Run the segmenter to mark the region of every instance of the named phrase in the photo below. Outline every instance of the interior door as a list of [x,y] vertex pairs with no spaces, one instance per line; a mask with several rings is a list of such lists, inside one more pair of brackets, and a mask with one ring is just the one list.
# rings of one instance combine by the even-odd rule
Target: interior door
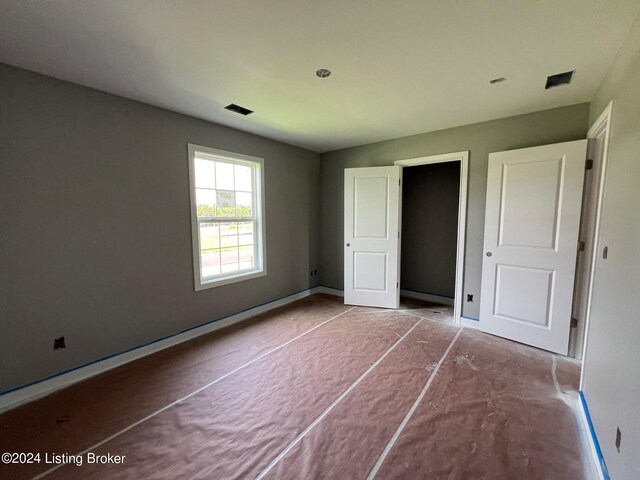
[[480,316],[480,330],[561,354],[567,354],[569,336],[587,141],[582,140],[564,143],[489,154],[488,171]]
[[345,304],[391,308],[399,308],[400,242],[399,238],[401,215],[401,166],[390,166],[388,167],[354,168],[345,169],[344,256],[345,273],[344,284]]

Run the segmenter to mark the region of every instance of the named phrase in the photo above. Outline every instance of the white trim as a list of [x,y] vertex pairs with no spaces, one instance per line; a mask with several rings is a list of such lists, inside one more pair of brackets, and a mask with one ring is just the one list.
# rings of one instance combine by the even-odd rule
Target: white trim
[[278,455],[274,459],[255,479],[260,480],[297,444],[318,424],[356,387],[402,342],[424,319],[420,319],[402,336],[380,357],[354,382],[335,400],[302,432]]
[[[191,227],[194,286],[194,290],[198,291],[267,275],[266,261],[265,190],[264,159],[188,143],[188,149]],[[212,160],[219,160],[228,161],[236,164],[243,163],[253,168],[254,174],[253,182],[255,218],[250,219],[258,225],[254,242],[254,253],[257,267],[248,271],[225,273],[207,280],[201,278],[199,224],[197,213],[195,171],[195,159],[196,153],[203,157],[208,157]],[[224,221],[231,221],[235,220],[230,218]],[[255,195],[256,190],[260,197]],[[217,220],[211,220],[212,224]]]
[[454,305],[454,323],[461,325],[463,293],[464,266],[465,260],[466,234],[467,206],[468,178],[469,160],[469,151],[461,151],[452,153],[421,157],[395,161],[394,164],[406,167],[447,162],[460,161],[461,168],[460,173],[459,205],[458,218],[457,245],[455,286]]
[[599,456],[597,451],[587,415],[587,413],[584,409],[584,404],[579,398],[578,401],[579,416],[582,421],[581,429],[579,426],[578,428],[583,431],[588,443],[591,457],[592,468],[595,468],[599,480],[605,480],[606,478],[603,471]]
[[394,162],[395,165],[406,166],[415,166],[428,164],[443,163],[453,161],[460,161],[468,157],[469,151],[462,151],[456,152],[414,158],[398,160]]
[[308,289],[288,296],[203,325],[175,335],[96,362],[13,391],[0,395],[0,413],[26,403],[48,395],[58,390],[138,359],[195,338],[243,321],[262,313],[287,304],[315,293],[321,293],[317,286],[315,289]]
[[461,326],[472,329],[478,330],[479,328],[479,321],[474,319],[468,318],[463,316],[462,318],[461,316]]
[[[426,301],[453,306],[454,304],[454,299],[447,297],[406,290],[400,290],[400,295],[409,298],[413,298]],[[344,291],[324,286],[318,286],[311,289],[312,294],[317,293],[322,293],[342,297],[344,297]]]
[[412,298],[426,301],[445,305],[452,306],[454,305],[454,300],[453,298],[430,294],[408,290],[400,289],[400,295],[407,298]]
[[367,480],[373,480],[384,462],[388,454],[393,447],[402,432],[426,394],[429,388],[436,376],[445,359],[458,339],[463,330],[462,328],[459,328],[456,334],[437,364],[419,395],[408,412],[381,454],[367,477]]
[[588,285],[587,300],[585,314],[585,324],[582,353],[582,360],[579,391],[584,391],[584,376],[586,361],[587,346],[591,311],[591,305],[596,266],[596,261],[599,250],[600,236],[600,225],[605,192],[606,171],[607,169],[609,144],[611,132],[611,122],[612,116],[613,100],[611,100],[607,106],[594,123],[589,130],[587,134],[588,139],[595,138],[596,134],[603,128],[606,128],[602,153],[600,179],[598,187],[597,196],[596,216],[594,228],[594,243],[593,254],[591,260],[591,267]]
[[344,292],[341,290],[335,289],[330,287],[322,286],[318,286],[311,289],[312,293],[312,294],[317,293],[322,293],[336,296],[340,297],[344,297]]

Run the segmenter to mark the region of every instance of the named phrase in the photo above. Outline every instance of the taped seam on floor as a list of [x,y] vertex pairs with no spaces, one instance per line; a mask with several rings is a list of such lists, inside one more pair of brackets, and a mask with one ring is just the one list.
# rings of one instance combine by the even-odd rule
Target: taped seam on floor
[[423,316],[404,310],[399,310],[402,314],[411,316],[419,318],[423,320],[427,320],[431,322],[437,322],[441,324],[455,325],[455,322],[451,321],[447,321],[440,319],[432,318]]
[[464,328],[459,328],[457,333],[440,359],[436,367],[423,388],[420,394],[412,406],[385,448],[375,464],[367,478],[367,480],[372,480],[376,475],[386,458],[391,449],[399,437],[402,431],[410,419],[425,395],[442,364],[462,332]]
[[413,316],[422,319],[427,319],[427,318],[414,313],[410,312],[406,310],[398,310],[403,314]]
[[[77,455],[83,455],[103,445],[156,416],[207,389],[235,373],[247,367],[273,353],[281,349],[295,341],[337,318],[357,308],[354,306],[317,325],[310,329],[284,343],[262,354],[250,361],[238,367],[192,392],[139,420],[101,441],[76,454]],[[66,465],[67,464],[61,463],[33,477],[32,480],[40,479]]]
[[557,393],[560,398],[562,398],[563,393],[559,384],[556,372],[557,368],[557,362],[556,355],[552,353],[552,366],[551,371],[553,380],[556,390]]
[[256,477],[256,480],[260,480],[296,445],[318,424],[359,384],[400,344],[422,321],[420,318],[406,333],[402,336],[351,385],[301,433]]

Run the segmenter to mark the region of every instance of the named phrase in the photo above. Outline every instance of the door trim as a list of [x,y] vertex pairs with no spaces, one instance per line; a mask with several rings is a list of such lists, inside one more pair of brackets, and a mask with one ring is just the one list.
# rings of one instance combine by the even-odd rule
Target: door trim
[[585,369],[587,345],[588,341],[593,287],[599,249],[601,218],[605,192],[605,184],[608,161],[608,154],[610,141],[613,101],[612,99],[590,128],[587,134],[587,139],[596,138],[597,134],[605,127],[604,142],[602,151],[601,170],[597,194],[597,201],[593,236],[594,240],[594,246],[591,261],[591,267],[588,282],[588,286],[585,315],[585,322],[584,335],[582,349],[582,360],[579,391],[583,390],[584,373]]
[[[455,284],[454,305],[454,323],[461,325],[463,293],[464,268],[465,260],[466,234],[467,207],[469,156],[469,151],[460,151],[451,153],[429,156],[406,159],[395,161],[393,165],[398,165],[404,168],[414,166],[459,161],[461,166],[460,173],[459,203],[458,216],[457,243]],[[402,268],[401,262],[399,267]]]

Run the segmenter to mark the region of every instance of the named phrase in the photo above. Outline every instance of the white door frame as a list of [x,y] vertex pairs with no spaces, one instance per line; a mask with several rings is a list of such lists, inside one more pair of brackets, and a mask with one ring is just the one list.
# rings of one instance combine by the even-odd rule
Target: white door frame
[[613,103],[612,99],[607,106],[590,128],[587,134],[588,139],[597,138],[604,128],[605,129],[601,163],[601,170],[597,194],[597,200],[594,229],[593,235],[594,241],[594,246],[591,260],[591,267],[588,282],[588,289],[585,314],[585,324],[582,354],[582,361],[579,391],[583,391],[583,385],[589,329],[593,288],[599,248],[601,217],[605,191],[605,185],[609,146],[611,130],[611,122]]
[[464,263],[466,240],[466,219],[467,203],[469,151],[457,152],[437,155],[414,158],[395,161],[394,164],[404,168],[408,167],[431,164],[459,161],[461,166],[460,173],[459,202],[458,218],[457,241],[456,268],[454,302],[454,323],[461,324],[463,293]]

